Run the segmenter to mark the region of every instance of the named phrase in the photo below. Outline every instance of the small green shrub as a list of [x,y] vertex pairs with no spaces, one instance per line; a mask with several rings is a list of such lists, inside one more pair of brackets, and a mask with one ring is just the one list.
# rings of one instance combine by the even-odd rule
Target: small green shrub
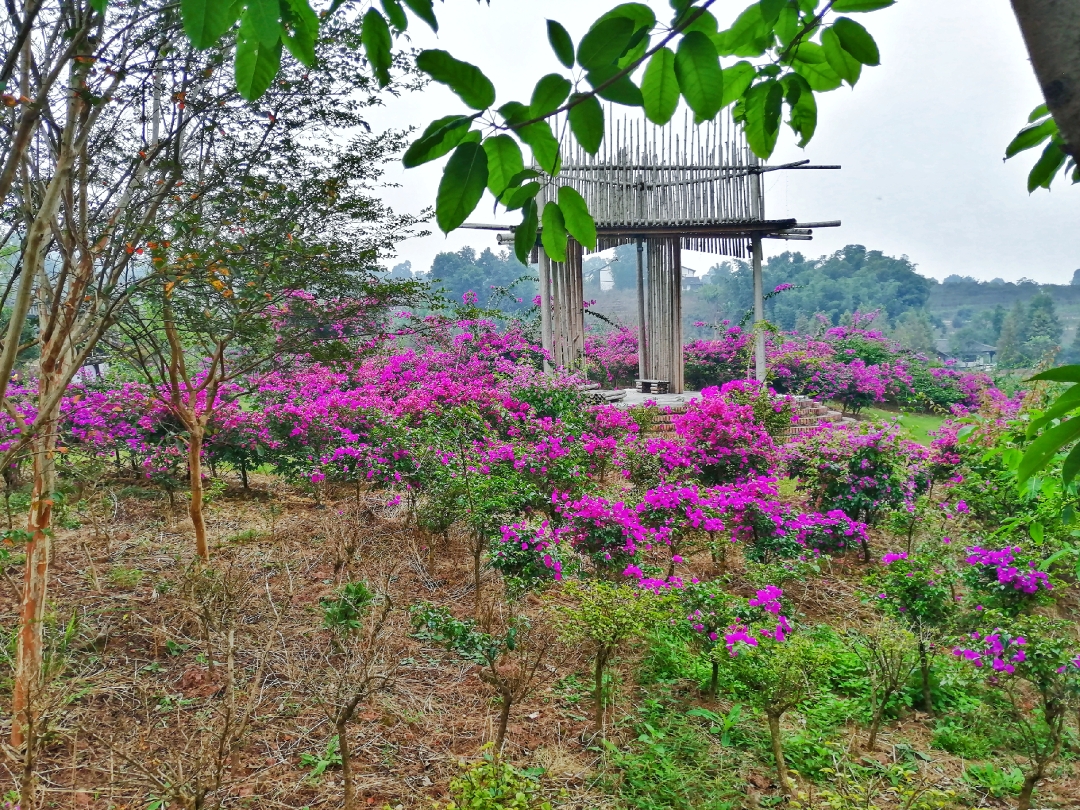
[[141,570],[118,567],[110,570],[107,575],[109,583],[114,587],[128,589],[134,589],[140,584],[144,576]]
[[330,767],[342,767],[339,739],[338,735],[334,735],[328,741],[325,749],[322,753],[316,754],[303,753],[300,757],[300,763],[302,767],[311,768],[308,779],[314,779],[320,776]]
[[229,535],[226,539],[226,543],[240,545],[253,543],[258,541],[263,537],[263,533],[254,529],[248,529]]
[[998,767],[992,763],[971,765],[966,769],[963,779],[968,785],[984,791],[994,798],[1003,798],[1007,796],[1019,794],[1023,785],[1024,776],[1020,768],[1014,767],[1007,770]]
[[518,770],[505,761],[495,761],[488,744],[482,760],[468,765],[460,775],[451,780],[449,787],[451,801],[444,810],[551,810],[551,804],[541,798],[539,780],[540,773],[534,770]]
[[[716,725],[701,712],[681,714],[668,701],[654,698],[645,701],[633,718],[634,741],[623,749],[605,740],[606,763],[604,788],[617,797],[620,806],[637,810],[728,810],[740,806],[738,798],[740,791],[735,771],[722,769],[716,746],[709,733],[715,728],[718,736],[723,733],[722,725]],[[711,724],[703,728],[701,720]]]
[[970,724],[957,722],[952,720],[941,720],[935,726],[932,741],[932,746],[958,756],[968,759],[985,759],[991,754],[992,748],[991,742],[983,736],[973,731]]

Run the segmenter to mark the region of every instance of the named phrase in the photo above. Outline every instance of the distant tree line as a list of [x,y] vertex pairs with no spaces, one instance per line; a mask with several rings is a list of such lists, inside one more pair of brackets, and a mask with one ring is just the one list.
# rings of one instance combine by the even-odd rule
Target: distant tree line
[[[1072,286],[1056,286],[1052,296],[1030,279],[979,281],[970,276],[950,275],[943,282],[921,275],[907,256],[893,257],[860,245],[848,245],[835,253],[815,258],[789,251],[769,258],[763,268],[766,293],[783,284],[792,286],[766,300],[766,318],[782,330],[809,333],[850,321],[853,312],[880,311],[875,326],[906,347],[929,355],[939,351],[958,355],[994,347],[999,365],[1010,369],[1034,366],[1060,348],[1065,329],[1054,301],[1070,315],[1074,306],[1080,314],[1080,270],[1072,277]],[[458,302],[470,291],[476,294],[478,304],[518,317],[527,313],[538,290],[536,268],[522,265],[507,251],[465,249],[436,255],[429,272],[416,272],[407,261],[389,271],[390,277],[429,280],[450,300]],[[701,277],[702,285],[683,294],[696,312],[708,311],[710,322],[743,322],[752,309],[752,274],[749,262],[732,259],[715,264]],[[637,253],[635,244],[626,244],[602,255],[586,256],[583,267],[586,300],[599,299],[595,309],[604,313],[603,297],[610,290],[623,295],[636,289]],[[1059,361],[1080,362],[1080,342],[1074,340],[1060,352]]]

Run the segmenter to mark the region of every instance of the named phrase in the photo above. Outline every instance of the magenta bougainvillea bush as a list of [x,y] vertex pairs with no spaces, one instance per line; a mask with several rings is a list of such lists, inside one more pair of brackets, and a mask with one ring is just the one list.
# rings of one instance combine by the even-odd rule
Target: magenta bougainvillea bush
[[[766,333],[767,380],[779,392],[803,394],[840,403],[846,411],[855,413],[876,403],[892,403],[913,407],[964,411],[979,408],[983,403],[1008,400],[987,374],[958,368],[904,348],[872,327],[874,313],[854,315],[852,326],[829,327],[812,336],[793,333]],[[716,325],[714,338],[694,340],[684,347],[685,377],[688,387],[698,390],[753,376],[753,333],[727,322]],[[606,387],[630,386],[637,373],[637,332],[626,327],[618,327],[607,332],[588,335],[586,351],[591,377]]]

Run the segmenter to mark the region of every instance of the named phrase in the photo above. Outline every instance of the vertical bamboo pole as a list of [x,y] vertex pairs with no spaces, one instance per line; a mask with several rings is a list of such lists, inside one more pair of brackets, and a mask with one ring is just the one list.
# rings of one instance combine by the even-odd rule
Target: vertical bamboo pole
[[647,352],[645,310],[645,292],[644,285],[643,256],[644,246],[642,237],[638,237],[636,242],[637,252],[637,299],[638,321],[638,373],[639,379],[645,379],[647,375]]
[[[755,357],[755,377],[760,382],[765,381],[766,371],[765,338],[761,325],[764,320],[764,304],[762,262],[762,241],[760,232],[754,232],[751,239],[752,255],[755,343],[754,347]],[[756,221],[764,220],[762,185],[760,173],[754,170],[750,177],[751,208],[752,218]],[[751,153],[749,162],[754,167],[760,165],[757,157]]]

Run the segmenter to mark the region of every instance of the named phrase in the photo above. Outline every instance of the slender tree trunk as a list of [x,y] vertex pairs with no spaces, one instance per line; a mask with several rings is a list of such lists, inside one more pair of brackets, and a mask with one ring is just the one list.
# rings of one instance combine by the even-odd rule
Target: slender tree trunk
[[245,492],[249,491],[249,486],[247,474],[246,465],[244,461],[240,461],[239,466],[239,470],[242,483],[242,487]]
[[714,660],[711,663],[711,676],[709,690],[709,695],[712,700],[715,701],[717,696],[718,684],[719,663]]
[[922,686],[923,708],[926,713],[933,714],[933,707],[930,680],[930,667],[928,653],[925,642],[920,638],[918,645],[921,679]]
[[209,561],[209,553],[206,528],[203,507],[203,494],[201,456],[204,434],[203,428],[199,426],[190,431],[188,451],[188,457],[190,488],[190,498],[189,513],[194,529],[197,555],[204,561]]
[[335,724],[338,736],[339,749],[342,765],[342,780],[344,795],[343,810],[353,810],[355,801],[353,779],[351,764],[351,751],[347,733],[347,721],[342,720]]
[[784,793],[791,798],[794,794],[788,778],[786,764],[782,748],[779,722],[782,715],[767,711],[772,750],[776,764],[781,788]]
[[[34,478],[28,524],[30,538],[25,547],[26,558],[17,642],[16,672],[13,685],[11,745],[17,749],[27,742],[23,727],[33,727],[33,701],[42,683],[42,622],[45,610],[51,550],[51,529],[55,475],[55,451],[58,407],[51,413],[39,413],[36,419],[36,434],[31,444]],[[39,402],[46,397],[56,380],[45,374],[39,382]]]
[[885,709],[885,700],[883,699],[874,712],[869,732],[867,747],[867,751],[876,751],[876,746],[877,738],[882,721]]
[[498,727],[494,743],[494,755],[497,762],[500,758],[505,738],[512,704],[512,696],[504,693],[501,697],[501,707]]
[[1042,768],[1040,767],[1031,773],[1026,775],[1023,782],[1021,791],[1018,798],[1018,802],[1017,806],[1018,810],[1030,810],[1032,797],[1035,787],[1042,777]]
[[481,562],[482,548],[480,539],[478,536],[474,538],[473,556],[474,570],[474,614],[477,621],[481,620],[482,596],[481,589],[482,585],[481,580]]
[[1074,156],[1080,156],[1080,4],[1073,0],[1012,0],[1012,5],[1037,78],[1045,100],[1067,145],[1067,151]]
[[597,652],[594,669],[594,725],[597,732],[602,732],[604,723],[604,706],[603,683],[603,676],[606,663],[607,653],[602,647]]

